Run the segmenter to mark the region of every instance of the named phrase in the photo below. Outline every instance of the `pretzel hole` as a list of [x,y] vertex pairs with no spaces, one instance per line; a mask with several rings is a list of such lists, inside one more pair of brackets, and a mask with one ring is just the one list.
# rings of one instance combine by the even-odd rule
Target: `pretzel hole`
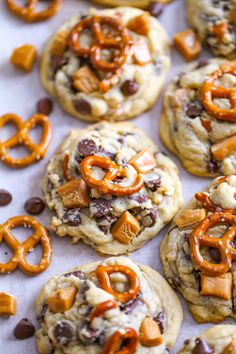
[[89,49],[94,42],[92,30],[89,28],[82,30],[81,32],[78,39],[79,44],[81,48],[85,49]]
[[40,144],[42,137],[43,133],[43,129],[41,125],[37,125],[29,131],[29,136],[34,143],[38,145],[39,144]]
[[27,262],[31,265],[37,265],[39,264],[41,260],[43,255],[42,246],[39,244],[38,244],[31,250],[30,251],[26,256],[26,258]]
[[17,145],[9,149],[9,153],[8,153],[11,158],[16,159],[22,159],[28,156],[29,154],[29,150],[25,147],[27,146],[22,145],[18,144],[20,145]]
[[6,141],[10,138],[14,136],[17,132],[17,128],[14,123],[8,122],[10,123],[5,124],[0,130],[0,141]]
[[[37,12],[38,10],[40,11],[45,9],[49,7],[48,6],[49,1],[45,0],[39,0],[39,1],[36,8],[37,8]],[[27,8],[31,5],[30,4],[28,0],[15,0],[15,3],[19,6],[23,8]]]
[[110,275],[110,279],[112,288],[115,292],[122,293],[128,291],[130,287],[130,284],[128,278],[123,273],[119,272],[115,272],[111,274]]
[[31,237],[34,232],[34,230],[28,227],[20,226],[19,227],[13,228],[11,231],[12,233],[15,237],[20,243],[24,242],[27,238]]
[[4,264],[6,263],[12,258],[13,254],[12,250],[9,248],[7,244],[3,241],[0,245],[0,263],[4,263]]

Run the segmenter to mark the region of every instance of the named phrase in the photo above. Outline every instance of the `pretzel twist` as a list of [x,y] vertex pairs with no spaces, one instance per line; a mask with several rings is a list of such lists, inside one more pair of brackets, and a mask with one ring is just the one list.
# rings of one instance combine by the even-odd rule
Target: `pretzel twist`
[[203,204],[204,208],[205,208],[213,213],[217,212],[221,212],[228,213],[235,215],[236,213],[236,209],[225,209],[219,206],[220,205],[215,205],[207,194],[203,192],[199,192],[195,194],[195,198]]
[[[51,241],[48,232],[45,227],[40,224],[37,220],[30,216],[17,216],[7,220],[4,224],[0,225],[0,244],[3,240],[7,245],[13,252],[13,256],[6,264],[0,263],[0,273],[10,273],[18,267],[26,274],[32,276],[36,275],[42,272],[47,269],[50,263],[52,252]],[[27,262],[26,257],[27,253],[40,243],[42,247],[42,257],[38,265],[32,265]],[[15,237],[12,232],[13,229],[21,226],[30,228],[34,230],[33,235],[26,239],[24,242],[20,243]]]
[[[47,151],[50,142],[51,136],[51,125],[49,120],[47,116],[41,114],[37,114],[33,115],[30,119],[26,121],[22,121],[20,117],[14,114],[6,114],[0,118],[0,129],[4,127],[6,124],[13,123],[16,127],[18,131],[14,136],[5,141],[0,141],[0,157],[1,161],[11,167],[16,168],[21,168],[29,165],[43,158]],[[23,145],[31,152],[28,156],[21,158],[14,158],[9,155],[9,150],[14,147],[18,146]],[[39,144],[35,144],[31,139],[29,135],[30,130],[39,125],[42,127],[43,131],[41,141]]]
[[[123,196],[130,195],[137,192],[142,188],[143,184],[143,180],[141,175],[138,173],[132,186],[121,186],[117,184],[113,183],[113,180],[118,177],[126,177],[126,169],[123,167],[118,165],[113,161],[108,158],[97,156],[89,156],[84,158],[80,165],[81,171],[82,176],[86,183],[88,185],[100,191],[105,194],[111,194],[117,196]],[[99,167],[107,171],[104,176],[102,180],[98,180],[92,176],[92,167]]]
[[[232,122],[236,123],[236,87],[230,88],[218,86],[215,85],[215,81],[219,79],[226,74],[231,74],[236,76],[236,63],[232,63],[234,64],[221,65],[219,69],[214,72],[208,77],[204,83],[201,88],[201,97],[203,105],[207,112],[215,118],[220,120]],[[228,98],[231,104],[231,109],[220,108],[213,100],[219,98]]]
[[[117,331],[109,338],[102,351],[101,354],[131,354],[135,353],[137,347],[139,342],[139,338],[137,333],[134,329],[130,328],[125,328],[125,329],[121,331]],[[129,341],[124,345],[123,345],[121,349],[117,350],[121,346],[125,339]]]
[[40,0],[27,0],[26,5],[22,7],[19,3],[18,5],[14,0],[6,0],[6,3],[10,11],[27,22],[36,22],[45,20],[50,18],[54,16],[59,10],[63,2],[63,0],[50,0],[51,4],[45,9],[41,11],[36,11],[36,7],[39,1]]
[[[113,295],[116,299],[122,303],[125,303],[130,300],[135,298],[138,294],[140,289],[140,282],[138,277],[134,271],[130,268],[126,266],[120,265],[116,265],[106,266],[100,265],[96,268],[95,273],[99,280],[101,288],[105,290],[107,292]],[[117,273],[117,272],[124,274],[128,279],[129,280],[129,284],[130,286],[128,290],[122,293],[113,290],[109,275],[113,273]]]
[[[190,250],[193,263],[197,265],[202,272],[210,276],[219,276],[224,274],[228,272],[232,265],[232,261],[236,259],[236,249],[232,247],[232,243],[236,236],[236,216],[228,213],[218,212],[220,213],[215,213],[208,216],[193,230],[189,237]],[[218,249],[220,253],[221,258],[221,262],[217,264],[211,263],[204,259],[201,253],[201,247],[214,248]],[[217,238],[211,235],[207,235],[206,233],[210,228],[214,227],[219,224],[229,225],[230,227],[225,233],[222,237]]]

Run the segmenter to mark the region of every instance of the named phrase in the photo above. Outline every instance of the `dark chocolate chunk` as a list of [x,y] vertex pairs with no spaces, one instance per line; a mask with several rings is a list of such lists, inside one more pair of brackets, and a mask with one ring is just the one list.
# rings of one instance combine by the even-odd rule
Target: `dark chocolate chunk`
[[155,223],[157,219],[157,213],[155,209],[150,209],[149,213],[144,217],[143,217],[141,221],[143,226],[146,227],[152,227]]
[[105,215],[105,216],[101,218],[97,218],[97,220],[96,221],[99,228],[104,234],[108,234],[110,232],[111,224],[113,224],[116,219],[110,215]]
[[110,214],[109,213],[111,209],[111,202],[108,200],[104,200],[106,199],[98,198],[100,199],[95,199],[91,201],[90,206],[90,212],[91,216],[93,216],[97,218],[100,218],[108,214]]
[[184,342],[184,345],[189,345],[190,344],[190,340],[188,339],[187,338]]
[[79,208],[75,208],[73,209],[68,209],[64,211],[63,216],[63,222],[69,225],[70,226],[76,226],[80,225],[81,221],[80,214],[80,210]]
[[77,148],[80,155],[84,157],[95,154],[96,153],[98,149],[95,142],[91,139],[84,139],[78,143],[78,148]]
[[203,111],[203,107],[201,103],[202,102],[196,101],[191,101],[187,103],[186,110],[186,114],[191,118],[196,118],[194,117],[200,116]]
[[192,351],[192,354],[213,354],[214,352],[213,348],[203,339],[201,338],[197,338],[195,342],[196,342],[196,344]]
[[151,2],[148,7],[148,10],[152,16],[157,17],[159,17],[162,12],[164,8],[164,4],[159,3],[155,1],[151,1]]
[[209,252],[211,256],[217,263],[221,261],[221,256],[219,250],[216,248],[209,248]]
[[144,181],[145,186],[151,190],[153,192],[154,192],[160,187],[161,183],[161,177],[157,177],[156,179],[152,179],[150,180]]
[[68,344],[72,339],[74,335],[74,331],[73,327],[69,323],[65,321],[60,321],[55,327],[53,331],[53,336],[54,334],[55,339],[59,344],[64,345]]
[[43,114],[48,116],[49,115],[52,113],[53,107],[53,101],[49,98],[46,97],[41,99],[37,102],[37,113]]
[[126,80],[121,87],[121,90],[125,96],[129,96],[133,95],[138,91],[139,87],[138,83],[136,81],[132,80]]
[[130,196],[129,195],[128,199],[137,201],[137,202],[141,204],[142,203],[147,201],[148,199],[148,195],[145,195],[135,194]]
[[26,212],[32,215],[38,215],[42,213],[44,211],[45,205],[42,199],[38,197],[33,197],[29,199],[25,202],[25,203],[24,207]]
[[40,322],[44,321],[46,312],[48,308],[48,305],[46,304],[45,303],[42,307],[40,314],[37,316],[37,320]]
[[79,294],[82,299],[85,300],[85,294],[88,289],[89,291],[89,286],[87,282],[88,281],[84,281],[80,287],[79,290]]
[[86,345],[89,345],[95,342],[99,339],[100,335],[102,332],[102,330],[101,329],[95,330],[90,327],[88,322],[86,321],[81,327],[81,328],[78,333],[79,335],[79,337],[82,343]]
[[165,333],[164,332],[165,326],[164,327],[165,323],[165,315],[163,311],[162,311],[154,318],[152,319],[155,321],[156,321],[159,327],[161,334]]
[[74,276],[80,279],[81,280],[85,280],[86,278],[86,276],[84,272],[80,270],[76,270],[78,271],[69,272],[62,275],[65,277]]
[[213,159],[211,159],[208,164],[208,168],[209,172],[214,174],[219,172],[220,170],[220,162],[217,161]]
[[77,111],[83,115],[90,115],[92,110],[91,107],[90,103],[84,99],[80,98],[82,99],[79,99],[75,101],[74,100],[74,105]]
[[141,305],[142,303],[142,302],[139,295],[137,296],[133,299],[132,299],[125,303],[120,305],[120,310],[124,312],[126,314],[130,314],[136,306]]
[[35,332],[35,327],[32,322],[27,319],[28,318],[23,318],[15,327],[14,332],[14,336],[18,339],[22,340],[33,336]]
[[8,205],[12,200],[12,196],[11,193],[6,190],[2,189],[0,189],[0,206],[4,206]]
[[51,67],[54,74],[55,75],[58,70],[67,63],[67,60],[61,56],[52,56],[51,59]]
[[201,61],[200,59],[197,65],[196,69],[198,69],[205,66],[209,64],[209,60],[205,59],[202,59]]

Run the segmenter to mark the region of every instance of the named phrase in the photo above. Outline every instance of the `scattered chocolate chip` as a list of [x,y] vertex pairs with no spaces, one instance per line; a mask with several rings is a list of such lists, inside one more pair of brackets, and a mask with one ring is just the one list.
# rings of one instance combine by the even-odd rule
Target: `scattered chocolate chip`
[[155,318],[152,319],[155,321],[156,321],[160,329],[162,335],[164,333],[165,321],[165,316],[164,312],[161,311]]
[[209,345],[208,344],[204,339],[198,338],[197,337],[196,342],[195,340],[196,344],[192,351],[192,354],[213,354],[214,352],[213,348]]
[[115,159],[116,155],[116,154],[110,152],[103,149],[100,149],[99,151],[103,156],[104,154],[106,158],[107,157],[111,160],[113,161]]
[[100,218],[108,214],[109,214],[111,207],[111,202],[108,200],[104,200],[106,199],[98,198],[100,199],[95,199],[91,201],[90,206],[90,212],[91,216],[98,218]]
[[26,212],[32,215],[38,215],[42,213],[44,211],[45,205],[42,199],[38,197],[33,197],[29,199],[25,202],[25,203],[24,207]]
[[46,312],[47,312],[48,306],[47,304],[44,304],[42,307],[40,314],[37,316],[37,320],[40,322],[43,322],[44,321]]
[[96,153],[98,149],[94,140],[90,139],[84,139],[78,143],[78,151],[80,155],[84,157],[95,154]]
[[111,224],[113,224],[116,219],[110,215],[105,215],[105,216],[101,218],[97,218],[97,220],[96,221],[99,228],[104,234],[108,234],[110,232]]
[[151,1],[150,5],[148,6],[148,10],[152,16],[157,17],[159,17],[162,12],[164,8],[164,5],[155,1]]
[[89,291],[89,286],[87,282],[88,281],[84,281],[80,287],[79,290],[79,294],[82,299],[85,300],[85,294],[88,289]]
[[80,214],[80,210],[79,208],[75,208],[73,209],[68,209],[64,211],[63,218],[63,222],[69,225],[70,226],[76,226],[80,225],[81,221]]
[[67,60],[61,56],[52,56],[51,59],[51,67],[54,74],[55,75],[58,70],[67,63]]
[[219,250],[216,248],[209,248],[209,252],[211,256],[217,263],[221,261],[221,256]]
[[146,227],[150,227],[154,226],[155,223],[157,219],[157,214],[155,210],[156,209],[150,209],[149,213],[141,220],[143,226]]
[[87,115],[91,114],[92,108],[91,110],[91,106],[89,102],[81,98],[82,99],[79,99],[75,101],[74,100],[74,105],[77,111],[83,115]]
[[145,181],[144,182],[145,186],[153,192],[154,192],[160,187],[161,183],[161,177],[159,177],[157,178]]
[[121,90],[125,96],[129,96],[133,95],[138,91],[139,87],[138,83],[136,81],[132,80],[126,80],[121,87]]
[[65,321],[60,321],[56,326],[53,331],[53,334],[58,344],[65,345],[69,343],[72,339],[74,335],[74,331],[73,327],[69,323]]
[[47,115],[47,116],[51,114],[53,109],[53,101],[49,98],[46,98],[48,97],[40,99],[37,103],[37,112],[41,114]]
[[200,59],[197,65],[196,69],[198,69],[205,66],[209,64],[209,61],[206,59],[202,59],[201,61]]
[[69,272],[65,274],[62,275],[65,277],[74,276],[80,279],[81,280],[85,280],[86,278],[86,277],[85,273],[79,270],[76,271],[70,272]]
[[130,300],[127,302],[121,305],[120,306],[120,310],[124,312],[126,314],[130,314],[136,306],[141,305],[143,303],[142,300],[141,300],[139,295],[134,298],[135,299]]
[[213,159],[211,159],[208,164],[208,169],[210,173],[214,173],[214,174],[219,172],[220,170],[220,162],[217,161]]
[[147,201],[148,199],[148,195],[145,195],[136,194],[129,196],[128,199],[136,201],[141,204],[142,203]]
[[12,196],[11,193],[6,190],[2,189],[0,189],[0,206],[4,206],[8,205],[12,200]]
[[188,339],[187,338],[184,342],[184,345],[189,345],[190,344],[190,340]]
[[81,327],[79,331],[78,330],[79,337],[82,343],[86,345],[89,345],[93,343],[98,340],[102,331],[101,329],[95,330],[90,327],[88,322],[86,321]]
[[200,116],[203,111],[203,107],[201,103],[198,101],[191,101],[187,103],[186,109],[186,113],[190,118],[194,118],[198,116]]
[[27,318],[23,318],[15,327],[14,332],[14,336],[18,339],[22,340],[33,336],[35,332],[35,327],[32,322],[30,322]]

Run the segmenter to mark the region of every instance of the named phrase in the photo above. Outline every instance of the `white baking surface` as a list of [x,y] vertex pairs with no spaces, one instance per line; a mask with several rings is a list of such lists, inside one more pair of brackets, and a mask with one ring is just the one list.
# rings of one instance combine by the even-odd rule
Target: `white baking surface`
[[[90,1],[66,0],[61,12],[50,20],[36,24],[27,24],[16,18],[9,13],[4,4],[4,0],[0,0],[0,116],[6,113],[13,112],[25,119],[29,118],[31,114],[35,113],[35,103],[46,95],[41,85],[38,67],[31,74],[25,74],[15,69],[9,62],[9,58],[13,49],[18,46],[27,43],[36,45],[40,53],[49,36],[67,19],[81,11],[85,12],[88,7],[92,5]],[[31,319],[37,327],[34,311],[34,301],[40,289],[46,281],[55,275],[77,265],[101,259],[91,248],[81,243],[74,245],[70,244],[68,238],[60,239],[51,233],[53,245],[53,259],[48,269],[35,277],[28,277],[18,270],[11,274],[0,276],[0,291],[6,291],[16,296],[18,305],[17,315],[10,318],[0,318],[0,354],[33,354],[37,353],[33,338],[21,341],[14,339],[13,330],[18,321],[25,317]],[[41,180],[47,163],[62,140],[71,129],[85,127],[86,124],[70,117],[55,103],[55,108],[50,118],[53,125],[53,138],[48,152],[44,160],[27,168],[19,170],[13,170],[0,163],[0,187],[9,190],[13,196],[13,202],[5,207],[0,207],[0,224],[10,217],[24,214],[24,202],[31,196],[41,196]],[[186,28],[184,16],[184,0],[177,0],[165,8],[160,20],[165,26],[170,38],[175,32]],[[152,110],[131,121],[140,127],[158,144],[166,151],[159,139],[158,132],[162,96]],[[162,272],[159,254],[159,243],[166,229],[153,240],[141,249],[130,255],[133,259],[152,267],[157,271]],[[178,342],[171,352],[176,354],[185,339],[197,334],[210,325],[199,325],[195,323],[183,301],[184,319]],[[190,175],[182,168],[176,159],[172,156],[179,166],[185,202],[192,197],[193,193],[207,186],[208,180]],[[172,69],[169,76],[168,81],[185,66],[184,60],[173,50],[172,57]],[[44,225],[49,226],[51,213],[46,209],[38,218]],[[5,255],[6,247],[2,244],[0,248],[0,262],[5,262],[10,255]],[[38,252],[34,251],[29,258],[34,260]],[[18,233],[20,241],[24,239],[22,234]]]

